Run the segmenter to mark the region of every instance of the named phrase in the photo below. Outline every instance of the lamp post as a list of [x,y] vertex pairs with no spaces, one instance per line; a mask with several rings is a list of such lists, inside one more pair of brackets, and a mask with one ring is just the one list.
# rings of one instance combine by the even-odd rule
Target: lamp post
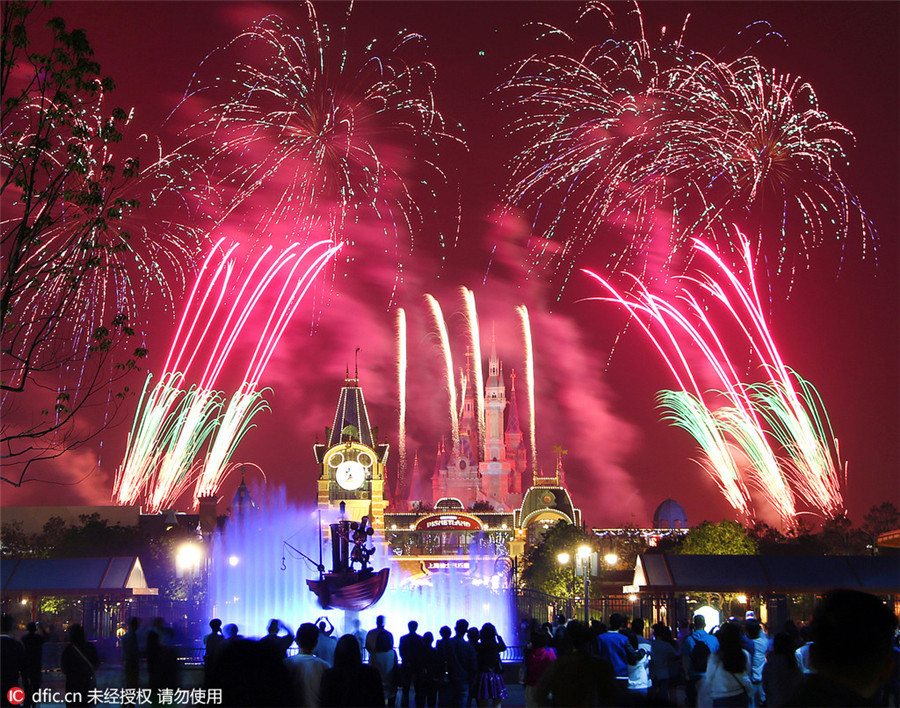
[[584,619],[585,626],[589,626],[589,579],[591,568],[591,557],[592,553],[590,547],[586,545],[582,545],[577,550],[577,556],[581,563],[583,578],[583,597]]
[[[564,566],[568,564],[571,559],[570,553],[564,551],[557,554],[557,560],[560,564]],[[575,570],[573,562],[572,571],[572,580],[570,588],[572,589],[573,600],[574,602],[574,584]]]
[[203,559],[203,550],[199,543],[189,541],[180,545],[176,552],[176,567],[179,577],[188,577],[188,605],[191,615],[195,615],[190,619],[196,619],[196,608],[194,607],[195,593],[195,580]]
[[[618,557],[616,553],[612,552],[608,552],[603,557],[603,561],[608,567],[613,568],[615,567],[618,561]],[[598,579],[602,568],[602,563],[598,563]],[[601,596],[601,612],[603,611],[602,598],[602,593]],[[601,594],[602,592],[602,584],[601,586]]]

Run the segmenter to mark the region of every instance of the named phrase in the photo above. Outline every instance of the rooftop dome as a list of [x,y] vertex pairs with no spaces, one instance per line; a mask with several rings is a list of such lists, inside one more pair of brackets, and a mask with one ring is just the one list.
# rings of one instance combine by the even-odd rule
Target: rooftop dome
[[688,523],[686,514],[682,506],[677,502],[670,498],[662,502],[655,511],[653,519],[653,527],[658,528],[679,529],[688,528]]

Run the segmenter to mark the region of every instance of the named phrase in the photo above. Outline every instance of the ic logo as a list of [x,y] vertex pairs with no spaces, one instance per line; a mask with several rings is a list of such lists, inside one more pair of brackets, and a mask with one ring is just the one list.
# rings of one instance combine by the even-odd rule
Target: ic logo
[[14,687],[9,689],[7,696],[8,701],[13,705],[23,705],[25,697],[25,693],[23,689],[19,687]]

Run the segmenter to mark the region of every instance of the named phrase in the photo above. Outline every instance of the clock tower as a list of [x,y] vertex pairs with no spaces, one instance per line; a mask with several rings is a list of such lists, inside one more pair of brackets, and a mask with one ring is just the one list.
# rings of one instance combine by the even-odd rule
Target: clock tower
[[314,445],[314,453],[319,467],[318,488],[318,508],[324,510],[337,510],[344,501],[346,518],[357,522],[362,516],[368,516],[372,527],[379,531],[383,531],[385,502],[384,496],[385,468],[389,450],[389,444],[379,444],[377,440],[377,428],[373,429],[370,425],[362,390],[359,385],[358,374],[351,378],[348,371],[339,399],[332,428],[326,429],[326,443]]

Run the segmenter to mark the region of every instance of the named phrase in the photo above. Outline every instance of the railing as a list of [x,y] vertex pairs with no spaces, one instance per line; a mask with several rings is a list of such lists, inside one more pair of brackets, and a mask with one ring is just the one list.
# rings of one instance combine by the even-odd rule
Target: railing
[[[535,618],[541,621],[551,621],[554,615],[562,614],[571,619],[584,619],[584,604],[582,598],[560,597],[529,589],[521,589],[516,595],[517,605],[520,615]],[[612,613],[618,613],[627,616],[634,616],[636,607],[626,596],[612,595],[605,595],[600,599],[590,599],[588,605],[588,618],[607,620]]]
[[[175,647],[179,661],[185,666],[199,666],[203,664],[203,659],[206,648],[200,647]],[[504,663],[521,663],[524,659],[525,646],[517,645],[513,646],[507,646],[506,650],[501,654],[501,661]],[[292,645],[287,651],[288,656],[295,655],[298,651],[297,645]]]
[[524,655],[526,647],[521,645],[517,645],[515,646],[507,646],[506,650],[501,655],[501,661],[504,663],[521,663],[524,659]]

